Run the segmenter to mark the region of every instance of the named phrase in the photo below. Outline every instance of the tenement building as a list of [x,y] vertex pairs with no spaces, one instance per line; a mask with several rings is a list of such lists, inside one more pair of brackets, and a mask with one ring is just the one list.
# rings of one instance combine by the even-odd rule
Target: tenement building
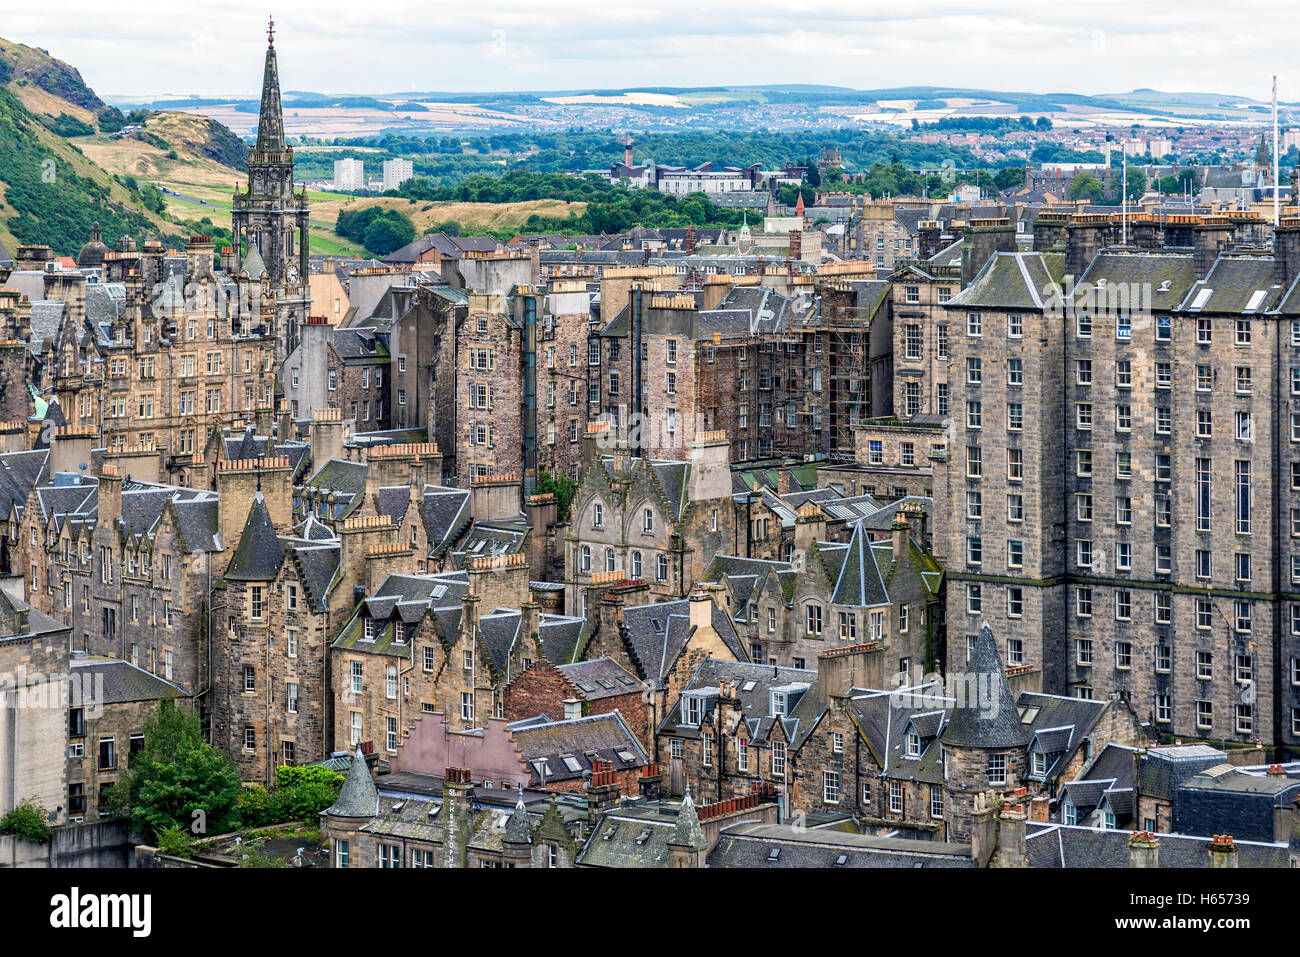
[[1300,740],[1300,272],[1300,219],[1283,219],[1271,252],[1240,243],[1238,216],[1131,221],[1129,247],[1112,247],[1117,225],[1107,216],[1078,216],[1062,226],[1064,249],[996,253],[948,307],[952,417],[946,467],[936,479],[937,550],[948,568],[948,670],[963,671],[968,643],[982,620],[994,623],[1007,665],[1042,668],[1042,691],[1088,698],[1120,691],[1159,732],[1180,736],[1295,746]]

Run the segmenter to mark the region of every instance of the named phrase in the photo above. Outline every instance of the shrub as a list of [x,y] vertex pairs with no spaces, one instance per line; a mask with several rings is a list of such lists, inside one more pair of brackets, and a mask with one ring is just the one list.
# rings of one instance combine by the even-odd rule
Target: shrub
[[43,844],[49,841],[51,830],[49,822],[49,812],[32,798],[28,798],[16,806],[0,820],[0,834],[16,836],[35,844]]
[[157,839],[158,843],[158,849],[164,853],[177,857],[190,858],[194,849],[193,841],[189,833],[178,825],[173,824],[159,831]]

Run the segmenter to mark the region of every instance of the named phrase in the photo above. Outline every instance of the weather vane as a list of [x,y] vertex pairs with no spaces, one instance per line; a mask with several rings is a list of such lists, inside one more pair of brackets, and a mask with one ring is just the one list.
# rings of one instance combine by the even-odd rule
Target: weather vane
[[268,45],[273,46],[274,36],[274,22],[273,17],[269,17],[268,22]]

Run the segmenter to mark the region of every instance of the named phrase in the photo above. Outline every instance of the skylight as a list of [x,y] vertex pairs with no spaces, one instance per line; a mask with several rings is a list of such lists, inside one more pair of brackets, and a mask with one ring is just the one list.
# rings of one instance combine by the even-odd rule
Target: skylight
[[582,768],[581,762],[575,756],[565,756],[561,759],[570,772],[579,772]]

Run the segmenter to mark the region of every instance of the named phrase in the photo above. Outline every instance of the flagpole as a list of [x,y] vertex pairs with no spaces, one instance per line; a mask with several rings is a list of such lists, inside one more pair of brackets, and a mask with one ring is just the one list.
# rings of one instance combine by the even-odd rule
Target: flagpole
[[1279,168],[1280,160],[1278,150],[1279,145],[1277,95],[1277,76],[1273,74],[1272,99],[1273,139],[1273,204],[1274,208],[1273,217],[1273,224],[1276,230],[1280,223],[1279,174]]

